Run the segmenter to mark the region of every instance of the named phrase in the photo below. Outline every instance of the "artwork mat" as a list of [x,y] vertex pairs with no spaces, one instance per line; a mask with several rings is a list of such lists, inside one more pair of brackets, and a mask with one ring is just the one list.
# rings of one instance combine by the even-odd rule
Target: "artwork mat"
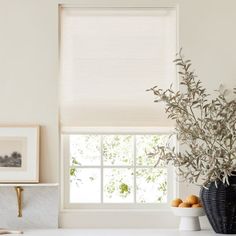
[[0,167],[0,183],[39,183],[39,144],[40,126],[36,125],[24,126],[20,125],[14,126],[8,125],[10,126],[0,126],[0,142],[5,137],[8,139],[16,138],[17,139],[21,138],[26,139],[26,156],[25,165],[22,166],[23,168],[13,167]]

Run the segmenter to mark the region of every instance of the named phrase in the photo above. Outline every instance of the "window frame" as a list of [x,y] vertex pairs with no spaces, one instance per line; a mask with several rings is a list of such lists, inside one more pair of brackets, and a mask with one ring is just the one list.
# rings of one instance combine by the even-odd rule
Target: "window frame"
[[[102,209],[110,210],[119,210],[117,209],[130,210],[134,209],[159,210],[168,209],[169,203],[173,197],[177,195],[178,191],[178,187],[176,179],[176,175],[173,167],[169,165],[167,167],[167,203],[103,203],[70,203],[69,199],[70,189],[70,176],[69,171],[70,167],[69,148],[69,135],[76,134],[81,135],[85,134],[110,135],[118,134],[135,135],[145,135],[166,134],[170,134],[174,132],[174,127],[61,127],[61,168],[62,176],[61,184],[62,182],[61,193],[61,208],[63,209],[70,210],[74,209],[81,210],[104,210]],[[174,138],[174,144],[177,151],[178,151],[178,145],[177,140],[175,135]],[[100,166],[101,169],[105,167]],[[135,163],[131,168],[134,166],[135,169]]]

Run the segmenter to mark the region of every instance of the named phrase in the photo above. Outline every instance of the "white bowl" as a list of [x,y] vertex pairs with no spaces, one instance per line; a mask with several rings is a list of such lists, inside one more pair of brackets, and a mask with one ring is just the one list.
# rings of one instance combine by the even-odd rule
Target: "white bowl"
[[171,207],[172,211],[173,211],[174,215],[179,216],[184,216],[195,217],[204,216],[205,214],[205,212],[203,208],[202,207],[196,208],[185,208],[175,207]]
[[187,208],[171,207],[172,211],[174,214],[175,215],[181,217],[180,223],[179,226],[179,230],[184,231],[197,231],[201,230],[199,219],[199,216],[204,216],[205,214],[205,212],[203,208]]

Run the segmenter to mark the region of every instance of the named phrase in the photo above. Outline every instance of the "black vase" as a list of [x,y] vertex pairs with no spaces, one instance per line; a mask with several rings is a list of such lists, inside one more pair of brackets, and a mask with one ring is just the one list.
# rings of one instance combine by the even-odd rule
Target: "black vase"
[[200,193],[200,197],[209,221],[212,227],[216,233],[229,234],[236,234],[236,176],[230,176],[229,181],[230,185],[223,184],[220,180],[217,183],[217,188],[214,182],[210,183],[207,187],[208,189],[202,187]]

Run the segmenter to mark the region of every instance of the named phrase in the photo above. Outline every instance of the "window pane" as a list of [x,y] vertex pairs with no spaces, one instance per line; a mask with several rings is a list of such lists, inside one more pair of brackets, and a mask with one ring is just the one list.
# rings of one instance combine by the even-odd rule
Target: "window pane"
[[122,203],[133,202],[134,195],[133,190],[133,173],[132,169],[124,168],[105,168],[104,171],[104,202],[109,203]]
[[[148,153],[153,152],[154,148],[157,146],[166,146],[169,138],[169,135],[137,135],[136,138],[136,165],[141,166],[154,166],[157,162],[157,158],[152,157],[152,158],[148,156]],[[164,165],[160,161],[159,165],[162,166]]]
[[103,159],[104,165],[132,165],[133,163],[133,136],[131,135],[107,135],[103,136]]
[[165,169],[151,168],[138,168],[136,171],[136,197],[137,203],[166,203],[167,201],[167,170]]
[[73,203],[100,203],[101,201],[101,173],[100,169],[96,168],[88,168],[80,169],[72,167],[70,169],[70,202]]
[[70,135],[70,147],[71,165],[79,165],[77,166],[86,165],[100,165],[101,161],[100,148],[101,144],[100,143],[100,136],[98,135]]

